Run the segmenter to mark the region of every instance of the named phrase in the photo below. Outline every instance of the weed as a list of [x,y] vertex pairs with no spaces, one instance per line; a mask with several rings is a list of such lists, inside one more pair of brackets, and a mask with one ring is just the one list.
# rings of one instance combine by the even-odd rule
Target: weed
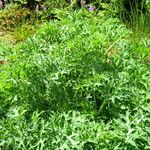
[[1,129],[0,136],[1,141],[0,145],[2,149],[39,149],[43,150],[48,149],[65,149],[70,150],[77,149],[81,150],[94,149],[133,149],[137,150],[150,148],[149,130],[150,124],[149,116],[150,84],[150,61],[146,60],[149,55],[149,38],[143,38],[138,42],[133,41],[131,38],[134,33],[130,31],[117,19],[99,15],[96,16],[92,13],[83,9],[74,12],[65,10],[59,10],[58,14],[61,19],[47,22],[41,26],[35,34],[24,41],[14,46],[1,42],[0,49],[0,53],[2,60],[6,60],[7,63],[0,65],[0,100],[1,106],[0,110],[1,118]]

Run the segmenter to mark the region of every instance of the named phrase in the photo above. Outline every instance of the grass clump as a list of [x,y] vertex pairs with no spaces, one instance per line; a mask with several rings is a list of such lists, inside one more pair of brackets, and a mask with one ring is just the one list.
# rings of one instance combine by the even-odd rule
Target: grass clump
[[150,6],[149,0],[123,0],[117,1],[119,0],[114,0],[114,6],[117,13],[120,19],[124,21],[127,25],[127,27],[133,30],[136,36],[142,37],[141,36],[142,33],[142,36],[149,36],[150,26],[149,28],[150,20],[150,9],[149,4]]

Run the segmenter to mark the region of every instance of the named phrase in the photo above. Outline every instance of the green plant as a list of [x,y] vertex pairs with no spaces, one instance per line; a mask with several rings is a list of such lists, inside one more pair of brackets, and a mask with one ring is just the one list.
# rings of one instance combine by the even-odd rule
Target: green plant
[[58,15],[62,20],[52,20],[43,24],[33,36],[14,46],[1,42],[0,47],[0,55],[7,63],[0,64],[0,100],[1,106],[0,110],[1,122],[1,129],[0,134],[2,141],[0,146],[4,149],[62,149],[72,150],[73,149],[86,150],[91,149],[95,150],[104,149],[112,150],[125,149],[133,149],[137,150],[144,149],[149,149],[150,145],[149,140],[149,125],[150,79],[150,62],[147,58],[149,55],[149,38],[142,38],[137,43],[131,38],[134,33],[130,31],[117,19],[106,16],[96,15],[82,8],[81,10],[72,12],[73,11],[61,10],[57,11]]
[[[103,111],[103,117],[109,116],[106,113],[110,112],[109,117],[116,115],[118,111],[123,112],[125,111],[121,109],[121,105],[127,106],[131,109],[136,106],[139,95],[138,96],[138,91],[140,91],[141,83],[135,82],[136,77],[139,78],[143,74],[144,64],[142,64],[133,58],[132,49],[127,41],[122,40],[128,33],[128,32],[123,25],[118,26],[118,20],[110,19],[105,22],[105,19],[101,19],[101,25],[97,19],[92,23],[89,17],[85,21],[81,21],[83,17],[80,13],[75,13],[73,17],[69,15],[70,21],[67,19],[62,22],[56,21],[42,27],[34,37],[27,40],[19,49],[18,59],[15,61],[13,66],[18,66],[14,72],[14,68],[10,68],[13,72],[11,76],[15,80],[16,84],[12,87],[13,89],[12,98],[16,92],[19,101],[30,103],[34,108],[43,109],[65,109],[65,107],[60,107],[61,104],[67,107],[74,106],[75,108],[81,107],[80,102],[84,101],[89,103],[89,109],[96,109],[100,115]],[[116,55],[109,56],[108,51],[116,51]],[[128,50],[125,54],[124,51],[119,51],[119,49],[124,49],[128,46]],[[73,18],[77,18],[76,22]]]
[[115,8],[116,12],[121,19],[126,23],[129,28],[134,29],[132,30],[136,33],[134,34],[139,36],[143,33],[147,34],[147,37],[150,29],[149,26],[150,21],[149,18],[149,0],[145,1],[147,0],[125,0],[117,1],[119,0],[114,0],[113,3],[114,4],[113,7]]
[[0,147],[5,150],[14,149],[22,150],[33,149],[39,149],[44,150],[53,149],[72,150],[76,149],[85,150],[91,149],[95,150],[104,149],[133,149],[137,150],[142,149],[149,149],[150,145],[149,140],[149,111],[149,107],[145,106],[140,110],[134,110],[138,112],[132,116],[128,110],[125,115],[120,115],[118,119],[108,123],[107,124],[101,121],[99,122],[94,121],[94,118],[90,115],[83,114],[77,111],[72,111],[60,113],[56,112],[50,112],[48,118],[44,118],[45,112],[35,112],[31,114],[29,107],[25,106],[21,106],[19,107],[14,107],[9,110],[6,118],[1,119],[1,130],[0,134],[1,140]]

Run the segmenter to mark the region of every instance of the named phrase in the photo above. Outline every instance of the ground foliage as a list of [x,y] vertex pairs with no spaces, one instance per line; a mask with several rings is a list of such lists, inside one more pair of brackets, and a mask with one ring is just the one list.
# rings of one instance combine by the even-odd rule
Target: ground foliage
[[108,149],[113,150],[124,149],[131,150],[150,149],[150,81],[150,39],[147,37],[141,37],[137,42],[133,39],[134,35],[132,31],[127,29],[118,19],[99,13],[95,14],[84,9],[77,11],[57,10],[57,16],[61,19],[47,22],[40,27],[35,35],[14,46],[9,45],[5,42],[1,42],[0,49],[0,54],[1,58],[0,63],[0,100],[1,106],[0,111],[1,121],[0,129],[1,148],[5,150],[14,149],[22,150],[37,149],[45,150],[46,149],[60,149],[65,150],[81,149],[90,150]]

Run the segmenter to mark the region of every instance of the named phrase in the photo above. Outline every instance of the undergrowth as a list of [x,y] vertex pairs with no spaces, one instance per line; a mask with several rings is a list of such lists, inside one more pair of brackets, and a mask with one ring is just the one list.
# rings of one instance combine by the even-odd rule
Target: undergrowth
[[27,8],[21,8],[20,5],[14,4],[8,4],[5,9],[1,10],[0,11],[0,31],[1,35],[0,36],[0,40],[5,42],[6,40],[8,43],[12,43],[15,44],[24,40],[28,37],[32,35],[36,32],[36,29],[46,20],[42,19],[39,19],[39,14],[38,14],[34,11]]
[[0,75],[0,100],[1,105],[0,112],[1,116],[0,137],[1,141],[0,145],[3,150],[16,149],[20,150],[39,149],[43,150],[48,149],[75,150],[73,149],[97,150],[104,149],[117,150],[122,149],[133,150],[150,149],[150,94],[150,61],[149,57],[150,47],[150,40],[147,38],[140,39],[138,43],[133,42],[130,38],[133,34],[117,19],[99,15],[96,16],[91,12],[82,9],[79,11],[72,12],[58,10],[61,20],[54,20],[44,24],[36,33],[35,35],[20,43],[15,46],[7,45],[1,42],[0,51],[1,58]]

